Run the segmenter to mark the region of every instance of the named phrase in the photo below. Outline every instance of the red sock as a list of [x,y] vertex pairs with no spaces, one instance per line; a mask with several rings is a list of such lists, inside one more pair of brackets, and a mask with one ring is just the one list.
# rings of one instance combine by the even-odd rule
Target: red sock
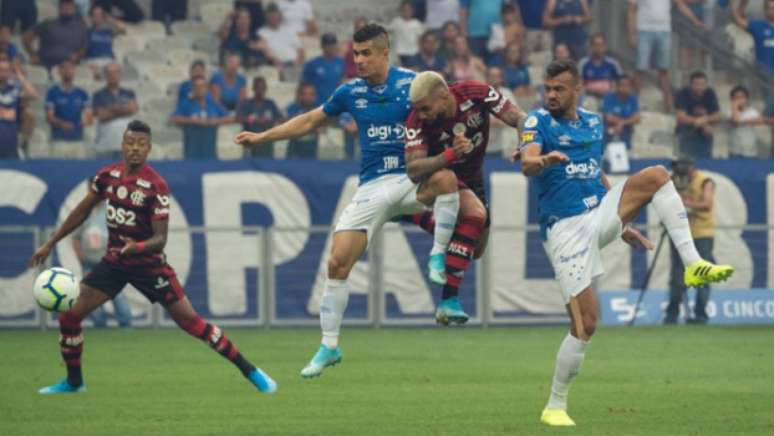
[[443,289],[442,299],[445,299],[458,296],[460,284],[464,276],[465,271],[473,257],[478,240],[486,222],[478,217],[464,216],[458,222],[446,253],[446,274],[447,282]]
[[179,326],[191,335],[200,339],[207,343],[213,349],[236,365],[246,378],[250,374],[255,367],[240,354],[237,348],[217,326],[206,322],[198,315],[190,319],[180,322]]
[[434,234],[435,224],[433,213],[430,211],[425,211],[423,212],[408,216],[411,222],[418,226],[430,234]]
[[76,387],[82,385],[81,358],[83,347],[83,339],[81,325],[81,318],[71,310],[59,315],[60,339],[59,337],[60,350],[64,361],[67,367],[67,379],[69,384]]

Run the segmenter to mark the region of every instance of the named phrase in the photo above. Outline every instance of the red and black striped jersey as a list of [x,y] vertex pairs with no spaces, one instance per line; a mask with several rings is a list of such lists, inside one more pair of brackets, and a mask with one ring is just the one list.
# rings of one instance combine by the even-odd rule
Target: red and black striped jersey
[[116,254],[125,244],[121,237],[130,238],[138,242],[149,239],[153,234],[152,221],[169,219],[170,192],[166,181],[147,163],[135,174],[130,175],[126,173],[123,162],[103,167],[98,171],[91,184],[90,189],[106,201],[106,213],[109,236],[107,251],[104,257],[105,261],[130,269],[146,270],[161,267],[166,263],[163,253],[144,253],[122,257]]
[[447,148],[452,148],[454,133],[463,133],[472,143],[472,147],[466,154],[455,161],[450,167],[455,173],[458,179],[466,183],[482,182],[482,168],[489,137],[489,114],[499,115],[509,110],[512,104],[495,89],[487,84],[476,81],[460,81],[449,86],[449,90],[456,101],[456,112],[454,116],[429,123],[420,120],[414,110],[410,113],[406,123],[406,152],[425,148],[429,157],[440,154]]

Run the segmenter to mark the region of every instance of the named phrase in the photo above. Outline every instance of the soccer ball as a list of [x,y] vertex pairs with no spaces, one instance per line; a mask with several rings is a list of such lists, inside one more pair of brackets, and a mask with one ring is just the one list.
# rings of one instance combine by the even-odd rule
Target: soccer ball
[[47,310],[52,311],[65,312],[71,308],[74,304],[79,292],[78,282],[74,274],[70,271],[64,268],[58,267],[54,267],[44,271],[38,275],[35,281],[33,291],[34,297],[39,306]]

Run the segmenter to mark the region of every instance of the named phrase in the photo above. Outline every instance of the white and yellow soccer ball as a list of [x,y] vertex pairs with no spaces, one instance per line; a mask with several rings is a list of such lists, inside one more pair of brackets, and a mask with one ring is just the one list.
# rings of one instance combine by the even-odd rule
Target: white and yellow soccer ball
[[64,268],[58,267],[54,267],[44,271],[39,274],[34,283],[33,292],[34,297],[39,306],[46,310],[58,312],[65,312],[71,308],[74,304],[79,292],[78,280],[72,272]]

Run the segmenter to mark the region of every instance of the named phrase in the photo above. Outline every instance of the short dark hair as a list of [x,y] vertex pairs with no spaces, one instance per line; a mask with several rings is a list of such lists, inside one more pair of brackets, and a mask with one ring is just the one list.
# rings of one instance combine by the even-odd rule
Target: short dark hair
[[151,137],[151,127],[146,123],[140,120],[136,119],[128,123],[126,130],[131,132],[144,133]]
[[690,74],[689,78],[689,82],[693,82],[694,80],[699,79],[701,78],[706,80],[708,78],[707,74],[702,71],[695,71]]
[[260,83],[264,83],[262,84],[266,85],[266,81],[264,77],[262,76],[255,76],[253,79],[252,84],[253,88],[256,84]]
[[579,80],[579,73],[577,65],[573,60],[570,59],[566,60],[554,60],[547,66],[545,70],[545,74],[546,78],[550,79],[554,78],[563,73],[566,72],[570,73],[575,81]]
[[386,29],[382,26],[374,23],[370,23],[365,26],[359,30],[354,33],[353,37],[353,41],[358,43],[362,43],[378,38],[383,37],[387,43],[387,47],[389,47],[389,37]]
[[406,5],[410,5],[413,9],[414,5],[413,0],[402,0],[400,6],[401,8]]
[[742,85],[738,85],[734,87],[730,90],[729,97],[733,97],[737,92],[743,92],[748,99],[749,99],[750,95],[748,88]]

